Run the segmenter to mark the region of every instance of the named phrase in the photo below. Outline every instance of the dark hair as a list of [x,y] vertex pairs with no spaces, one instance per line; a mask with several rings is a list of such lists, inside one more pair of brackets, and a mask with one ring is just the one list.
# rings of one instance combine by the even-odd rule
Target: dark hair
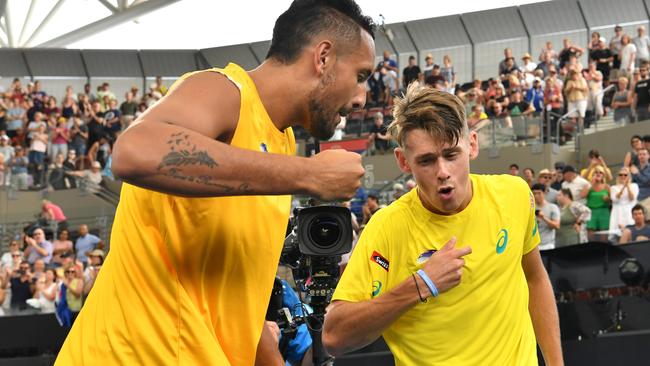
[[538,190],[544,192],[546,192],[546,186],[544,184],[540,183],[536,183],[532,185],[531,190],[532,191]]
[[571,199],[572,201],[573,199],[573,195],[569,188],[562,188],[560,192]]
[[642,142],[650,142],[650,135],[644,135],[642,140],[644,141]]
[[637,204],[632,207],[631,212],[633,213],[634,211],[641,210],[645,216],[646,211],[644,207],[640,204],[637,203]]
[[535,171],[531,168],[529,167],[527,167],[523,169],[524,173],[527,169],[528,170],[532,173],[533,177],[535,175]]
[[631,143],[633,141],[631,140],[637,139],[643,141],[643,138],[639,135],[633,135],[630,140]]
[[275,24],[270,48],[266,58],[271,58],[285,64],[289,64],[295,61],[304,47],[309,43],[314,36],[326,31],[334,35],[341,40],[357,42],[359,38],[359,27],[365,30],[374,38],[374,30],[375,26],[371,18],[363,15],[359,7],[354,0],[294,0],[289,9],[279,16]]
[[513,167],[517,169],[518,170],[519,170],[519,166],[516,164],[514,163],[510,165],[509,168],[513,168]]

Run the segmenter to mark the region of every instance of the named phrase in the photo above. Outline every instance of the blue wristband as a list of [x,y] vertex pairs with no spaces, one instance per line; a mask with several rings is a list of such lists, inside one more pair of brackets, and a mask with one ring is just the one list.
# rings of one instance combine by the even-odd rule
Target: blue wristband
[[426,285],[429,289],[433,297],[437,297],[439,294],[438,290],[431,279],[428,276],[424,271],[420,269],[416,272],[422,279],[424,281]]

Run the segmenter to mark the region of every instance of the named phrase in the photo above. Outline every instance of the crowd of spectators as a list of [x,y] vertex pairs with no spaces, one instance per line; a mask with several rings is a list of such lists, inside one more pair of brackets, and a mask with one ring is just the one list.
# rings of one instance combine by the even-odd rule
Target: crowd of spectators
[[[516,58],[510,48],[504,49],[504,58],[498,65],[495,76],[485,80],[478,80],[460,85],[450,56],[445,54],[439,64],[434,61],[432,54],[427,54],[422,68],[417,65],[415,57],[411,56],[400,76],[396,61],[390,58],[390,52],[386,51],[367,83],[367,108],[381,107],[389,109],[392,105],[392,97],[404,90],[414,80],[457,95],[464,101],[470,127],[481,127],[480,122],[488,119],[497,120],[500,128],[516,128],[516,117],[527,116],[541,117],[544,122],[541,132],[537,124],[524,127],[528,131],[519,131],[514,134],[527,137],[540,135],[543,131],[550,130],[550,136],[543,135],[545,141],[552,140],[562,144],[603,116],[611,114],[615,123],[622,125],[650,119],[650,75],[649,70],[650,40],[644,26],[639,26],[635,36],[624,34],[621,26],[615,26],[615,36],[608,40],[597,32],[593,32],[589,43],[584,48],[565,38],[561,49],[557,50],[551,42],[546,42],[536,61],[528,52]],[[585,66],[579,61],[584,54],[589,62]],[[374,118],[375,110],[369,115],[360,118]]]
[[111,178],[111,149],[114,141],[131,122],[164,95],[167,89],[158,77],[147,93],[140,94],[136,86],[124,94],[124,98],[119,100],[108,83],[100,84],[94,92],[90,84],[86,84],[83,91],[76,93],[70,85],[61,98],[48,94],[38,80],[24,85],[16,78],[5,92],[0,91],[0,184],[17,190],[38,189],[67,189],[82,186],[91,191],[97,191],[103,178]]
[[98,237],[90,233],[87,225],[80,225],[73,238],[67,228],[61,229],[54,240],[49,240],[44,229],[40,227],[29,230],[10,242],[8,250],[0,258],[0,315],[24,313],[54,313],[56,303],[62,303],[62,297],[65,298],[66,309],[72,312],[79,312],[86,295],[90,292],[105,257],[104,242]]
[[542,239],[541,249],[548,249],[590,241],[607,241],[618,244],[650,239],[650,226],[647,222],[650,218],[650,166],[649,161],[650,135],[642,136],[636,135],[631,138],[631,151],[627,153],[623,160],[623,164],[615,174],[597,150],[591,150],[588,155],[589,159],[588,166],[578,172],[575,167],[560,162],[555,164],[554,169],[543,169],[537,174],[530,168],[523,169],[521,176],[518,164],[510,164],[509,173],[523,178],[530,186],[536,200],[538,225]]

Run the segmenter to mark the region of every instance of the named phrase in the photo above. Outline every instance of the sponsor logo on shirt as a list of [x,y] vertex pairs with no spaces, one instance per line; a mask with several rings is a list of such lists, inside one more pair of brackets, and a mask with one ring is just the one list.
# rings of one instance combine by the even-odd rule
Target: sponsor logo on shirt
[[496,254],[500,254],[504,252],[507,246],[508,240],[508,231],[505,229],[501,229],[498,236],[496,246]]
[[373,281],[373,289],[372,296],[373,298],[377,296],[380,292],[382,287],[382,282],[377,280]]
[[376,251],[373,251],[373,253],[370,259],[371,261],[376,263],[380,266],[385,270],[388,271],[389,269],[389,261]]
[[431,249],[429,250],[424,252],[418,257],[417,262],[418,264],[422,264],[428,260],[437,250],[435,249]]
[[260,148],[261,152],[268,153],[268,149],[266,144],[262,142],[260,145]]

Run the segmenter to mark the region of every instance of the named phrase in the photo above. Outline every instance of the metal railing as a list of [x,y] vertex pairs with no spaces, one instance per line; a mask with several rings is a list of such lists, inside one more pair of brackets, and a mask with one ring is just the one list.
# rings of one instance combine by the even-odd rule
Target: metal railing
[[[110,242],[110,235],[114,217],[113,215],[102,215],[100,216],[74,217],[66,219],[67,226],[71,232],[83,224],[87,225],[91,231],[96,231],[99,237],[106,242]],[[11,222],[5,222],[0,225],[0,254],[8,250],[8,244],[13,240],[19,240],[26,227],[27,227],[39,221],[36,215],[33,220],[27,220]],[[53,233],[53,240],[57,239],[57,234],[59,230],[58,224],[54,221],[50,221],[45,225],[40,227]]]

